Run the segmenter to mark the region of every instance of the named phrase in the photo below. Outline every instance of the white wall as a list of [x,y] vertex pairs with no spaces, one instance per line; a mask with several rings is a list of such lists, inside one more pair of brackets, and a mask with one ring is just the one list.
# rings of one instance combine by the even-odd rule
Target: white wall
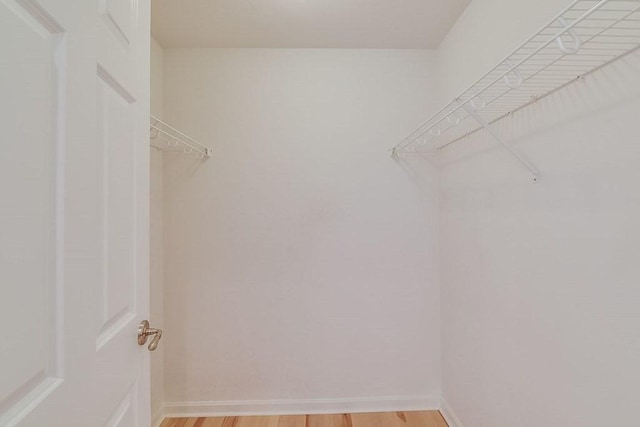
[[[163,158],[162,151],[151,147],[150,153],[151,157],[150,166],[151,179],[150,221],[150,321],[153,327],[163,329],[163,300],[164,296],[163,285]],[[162,119],[163,99],[163,49],[152,37],[151,42],[151,91],[151,114]],[[161,417],[164,399],[163,391],[164,383],[164,343],[161,343],[157,350],[151,354],[151,411],[152,419],[156,420]]]
[[[640,55],[635,54],[502,121],[497,130],[515,144],[542,172],[541,182],[535,185],[516,162],[485,135],[477,135],[447,149],[443,156],[441,204],[441,251],[443,347],[443,391],[451,421],[466,427],[505,427],[526,426],[571,427],[630,426],[638,424],[637,388],[640,383],[640,263],[640,217],[638,120],[640,116]],[[460,58],[442,62],[451,89],[460,83],[456,76],[479,75],[488,69],[464,58],[484,36],[511,21],[511,15],[497,15],[490,12],[506,2],[475,0],[463,18],[444,43],[440,57]],[[527,2],[519,0],[511,12],[516,22],[530,13]],[[509,49],[492,47],[485,55],[501,58]],[[566,3],[556,2],[556,12]]]
[[420,187],[385,151],[437,104],[433,54],[426,51],[326,50],[166,50],[164,55],[165,119],[216,150],[214,158],[202,162],[183,155],[165,155],[164,187],[165,253],[165,392],[169,412],[332,411],[367,409],[405,409],[438,405],[440,393],[440,322],[437,265],[437,173],[426,167],[429,185]]

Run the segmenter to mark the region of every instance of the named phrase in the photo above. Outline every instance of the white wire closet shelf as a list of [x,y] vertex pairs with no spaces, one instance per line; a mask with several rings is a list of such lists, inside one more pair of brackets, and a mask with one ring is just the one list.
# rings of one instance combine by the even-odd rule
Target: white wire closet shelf
[[504,145],[525,168],[530,171],[536,182],[540,176],[537,169],[514,149],[504,142],[491,126],[495,122],[577,80],[640,47],[640,0],[577,0],[567,7],[548,24],[517,48],[497,65],[448,104],[431,116],[392,149],[392,155],[402,158],[411,153],[436,152],[484,128],[497,140]]
[[199,143],[190,137],[152,115],[150,118],[150,137],[152,146],[167,151],[179,152],[196,156],[201,159],[204,159],[212,156],[213,150]]

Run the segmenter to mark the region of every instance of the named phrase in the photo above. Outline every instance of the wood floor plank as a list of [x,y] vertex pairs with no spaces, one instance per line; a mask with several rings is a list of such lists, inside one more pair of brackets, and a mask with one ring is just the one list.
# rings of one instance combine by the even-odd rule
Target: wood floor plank
[[447,427],[446,423],[439,413],[438,411],[426,411],[422,412],[406,412],[407,420],[407,427],[411,426],[422,427]]
[[225,417],[222,421],[222,427],[236,427],[238,423],[240,417]]
[[204,422],[203,422],[201,427],[223,427],[223,424],[225,420],[225,418],[204,418]]
[[353,427],[407,427],[402,418],[396,413],[360,413],[352,415],[353,423]]
[[160,427],[449,427],[438,411],[401,412],[345,414],[286,416],[238,417],[210,418],[185,418],[165,419]]
[[322,415],[307,415],[306,423],[306,427],[351,427],[353,426],[351,414],[324,414]]
[[279,417],[275,416],[254,416],[250,417],[238,417],[238,423],[233,427],[278,427],[278,421]]
[[298,415],[296,416],[278,416],[278,422],[277,427],[306,427],[306,416],[302,415]]

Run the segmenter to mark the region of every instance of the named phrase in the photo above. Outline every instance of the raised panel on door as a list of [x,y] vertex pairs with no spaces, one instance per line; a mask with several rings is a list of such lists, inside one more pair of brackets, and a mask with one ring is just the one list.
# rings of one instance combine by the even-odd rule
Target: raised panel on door
[[126,48],[129,48],[132,28],[135,18],[132,14],[135,9],[132,4],[132,0],[99,0],[99,11],[107,25],[121,44]]
[[2,339],[0,345],[0,425],[10,425],[18,422],[34,403],[42,400],[62,382],[63,370],[61,354],[64,350],[61,330],[63,273],[62,268],[62,196],[63,191],[62,168],[64,112],[63,103],[65,62],[63,28],[49,13],[36,2],[3,0],[0,4],[0,23],[4,36],[0,38],[0,113],[2,117],[2,154],[0,158],[0,225],[0,325]]
[[136,315],[136,200],[136,187],[135,164],[136,160],[135,127],[133,111],[135,100],[123,85],[105,69],[99,66],[97,71],[98,91],[98,139],[101,156],[99,162],[101,169],[102,228],[101,232],[102,244],[102,278],[99,291],[101,312],[98,316],[97,350],[99,350],[131,323]]
[[112,412],[111,416],[104,427],[138,427],[137,423],[138,417],[136,413],[137,407],[135,400],[135,391],[133,387],[126,395],[124,398]]

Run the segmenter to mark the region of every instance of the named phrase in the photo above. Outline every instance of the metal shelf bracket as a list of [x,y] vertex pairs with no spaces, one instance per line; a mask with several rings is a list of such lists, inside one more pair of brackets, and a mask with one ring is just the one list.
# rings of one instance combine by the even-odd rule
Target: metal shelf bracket
[[521,154],[502,139],[491,125],[484,120],[473,107],[465,103],[462,108],[497,141],[504,147],[505,147],[512,156],[525,168],[532,174],[534,182],[538,182],[540,178],[540,174],[536,167]]

